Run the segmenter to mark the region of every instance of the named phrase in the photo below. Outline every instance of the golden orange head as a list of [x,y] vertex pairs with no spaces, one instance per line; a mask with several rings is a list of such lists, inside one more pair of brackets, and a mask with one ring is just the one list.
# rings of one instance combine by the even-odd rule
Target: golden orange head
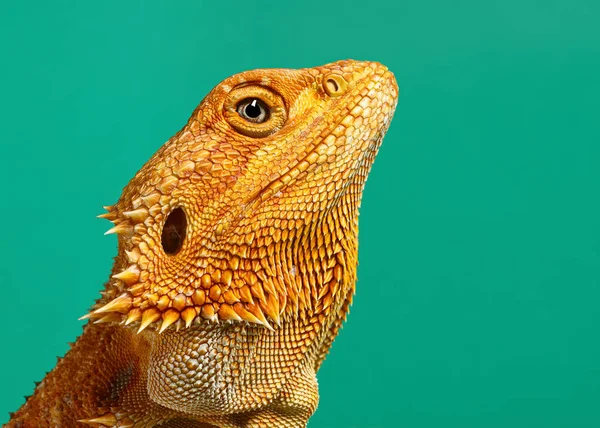
[[140,330],[155,324],[161,332],[173,324],[177,329],[195,322],[241,321],[262,324],[269,328],[291,316],[310,316],[327,309],[339,287],[353,287],[355,282],[358,208],[365,180],[394,112],[399,91],[392,73],[378,63],[347,60],[301,70],[276,69],[254,70],[235,75],[218,84],[199,105],[184,128],[168,141],[129,182],[117,204],[102,216],[116,224],[110,231],[119,234],[119,248],[112,276],[104,296],[88,316],[99,321],[135,323]]

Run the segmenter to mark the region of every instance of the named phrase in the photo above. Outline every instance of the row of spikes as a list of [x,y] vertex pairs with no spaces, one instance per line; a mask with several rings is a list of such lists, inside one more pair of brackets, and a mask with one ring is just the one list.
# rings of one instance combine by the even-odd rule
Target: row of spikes
[[[170,308],[163,312],[156,308],[149,308],[143,311],[138,308],[132,308],[133,299],[130,294],[124,293],[103,306],[81,317],[80,320],[87,319],[95,319],[94,323],[118,322],[125,325],[140,321],[138,333],[140,333],[149,326],[162,318],[162,323],[158,330],[160,334],[174,324],[177,331],[184,325],[188,329],[195,320],[199,322],[202,318],[212,322],[227,321],[244,321],[254,324],[262,325],[271,330],[273,329],[264,314],[263,308],[258,304],[250,304],[250,308],[239,302],[232,305],[224,303],[220,305],[219,309],[216,313],[210,304],[204,305],[200,313],[193,307],[187,307],[180,311]],[[274,306],[275,298],[271,296],[263,306]],[[273,320],[279,325],[279,316]],[[210,309],[205,312],[205,307]]]
[[112,222],[114,226],[104,233],[105,235],[114,234],[130,235],[133,234],[133,228],[132,224],[136,224],[144,222],[150,214],[148,210],[144,208],[140,208],[129,211],[124,211],[121,213],[128,221],[119,221],[118,214],[114,210],[114,206],[104,206],[103,208],[108,212],[97,216],[99,218],[106,219]]

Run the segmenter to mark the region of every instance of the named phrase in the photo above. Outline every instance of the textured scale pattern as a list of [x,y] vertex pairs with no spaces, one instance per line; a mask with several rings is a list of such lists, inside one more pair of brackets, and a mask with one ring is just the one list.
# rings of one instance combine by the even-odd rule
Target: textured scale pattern
[[276,427],[304,427],[319,403],[316,373],[347,314],[354,293],[358,246],[358,209],[366,179],[395,109],[398,91],[394,77],[382,64],[347,60],[309,69],[292,70],[280,69],[257,70],[236,74],[217,85],[199,105],[184,128],[168,141],[129,182],[117,203],[100,216],[114,223],[108,233],[118,234],[118,251],[111,277],[94,306],[85,317],[90,320],[71,350],[44,379],[24,405],[11,418],[8,427]]

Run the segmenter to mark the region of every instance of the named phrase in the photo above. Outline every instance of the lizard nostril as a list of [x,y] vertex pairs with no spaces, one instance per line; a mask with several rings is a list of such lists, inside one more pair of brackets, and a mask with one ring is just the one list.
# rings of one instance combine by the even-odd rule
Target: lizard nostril
[[325,91],[328,95],[332,97],[336,97],[341,95],[347,90],[348,82],[340,75],[334,74],[330,74],[324,77],[323,86]]
[[166,254],[170,255],[174,255],[178,253],[182,246],[185,238],[187,225],[187,221],[185,213],[182,208],[175,208],[169,215],[163,227],[161,238],[162,247]]
[[335,80],[330,78],[326,82],[326,86],[329,92],[336,92],[339,90],[339,86]]

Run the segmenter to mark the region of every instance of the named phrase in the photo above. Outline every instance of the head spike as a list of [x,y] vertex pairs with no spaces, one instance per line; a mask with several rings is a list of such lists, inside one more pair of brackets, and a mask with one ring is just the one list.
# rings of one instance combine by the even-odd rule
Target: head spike
[[154,308],[150,308],[145,310],[142,314],[142,318],[140,326],[137,333],[139,334],[140,333],[147,327],[152,323],[160,319],[161,315],[159,311]]
[[110,322],[118,323],[122,321],[123,316],[118,313],[112,312],[107,314],[101,318],[94,321],[94,324],[107,323],[112,323]]
[[136,248],[134,248],[130,251],[125,250],[125,253],[128,259],[131,263],[137,263],[138,260],[141,255],[138,249]]
[[228,288],[231,284],[232,279],[233,277],[233,273],[231,270],[227,269],[228,270],[223,271],[221,279],[221,280]]
[[257,304],[248,304],[247,307],[249,312],[257,318],[260,322],[263,325],[270,330],[274,331],[274,330],[267,320],[259,305]]
[[263,325],[263,322],[246,309],[245,305],[241,303],[236,303],[233,305],[233,309],[240,318],[245,321],[252,323],[259,324]]
[[161,195],[161,194],[157,192],[146,196],[141,197],[142,202],[143,202],[146,207],[150,208],[157,204],[159,202]]
[[139,279],[140,271],[137,265],[133,264],[123,271],[111,277],[122,281],[129,286],[136,284]]
[[142,311],[138,308],[133,308],[128,312],[126,322],[125,320],[125,325],[128,325],[133,322],[139,321],[142,317]]
[[242,302],[249,303],[253,303],[253,300],[251,291],[249,286],[245,285],[239,289],[240,298]]
[[145,291],[146,287],[144,283],[137,283],[128,289],[128,290],[132,295],[137,296],[141,294],[142,294],[143,291]]
[[234,310],[230,305],[226,304],[221,304],[219,309],[217,313],[220,319],[226,321],[224,320],[242,321],[242,319]]
[[108,213],[101,214],[97,216],[97,218],[106,219],[110,221],[113,221],[117,219],[117,215],[116,214],[112,212],[108,212]]
[[92,313],[91,312],[87,314],[77,319],[79,320],[83,320],[90,319],[92,317]]
[[165,330],[172,324],[176,322],[180,317],[180,313],[175,310],[171,309],[163,313],[162,317],[163,321],[161,326],[159,330],[159,334],[163,332]]
[[128,293],[124,293],[119,296],[100,308],[93,311],[93,314],[98,314],[108,312],[114,312],[127,313],[131,307],[132,303],[132,298]]
[[268,316],[278,325],[280,324],[279,319],[279,303],[276,297],[272,294],[268,294],[267,301],[265,302],[260,302],[261,309],[264,311],[267,316]]
[[181,316],[185,322],[186,329],[187,328],[189,328],[196,316],[196,310],[193,308],[189,307],[185,309],[182,311]]
[[200,311],[200,315],[203,319],[215,322],[218,322],[218,317],[215,312],[214,307],[212,304],[206,304],[204,305],[203,305]]
[[149,216],[149,212],[146,209],[142,208],[138,208],[138,209],[130,211],[125,211],[122,213],[125,217],[130,218],[132,222],[136,223],[140,223],[144,222],[147,217]]
[[130,224],[124,223],[119,223],[112,228],[105,232],[104,235],[114,234],[125,235],[132,235],[133,233],[133,229]]
[[95,418],[78,420],[78,422],[90,425],[94,425],[94,426],[99,424],[111,427],[116,426],[117,422],[117,419],[115,415],[111,413]]

